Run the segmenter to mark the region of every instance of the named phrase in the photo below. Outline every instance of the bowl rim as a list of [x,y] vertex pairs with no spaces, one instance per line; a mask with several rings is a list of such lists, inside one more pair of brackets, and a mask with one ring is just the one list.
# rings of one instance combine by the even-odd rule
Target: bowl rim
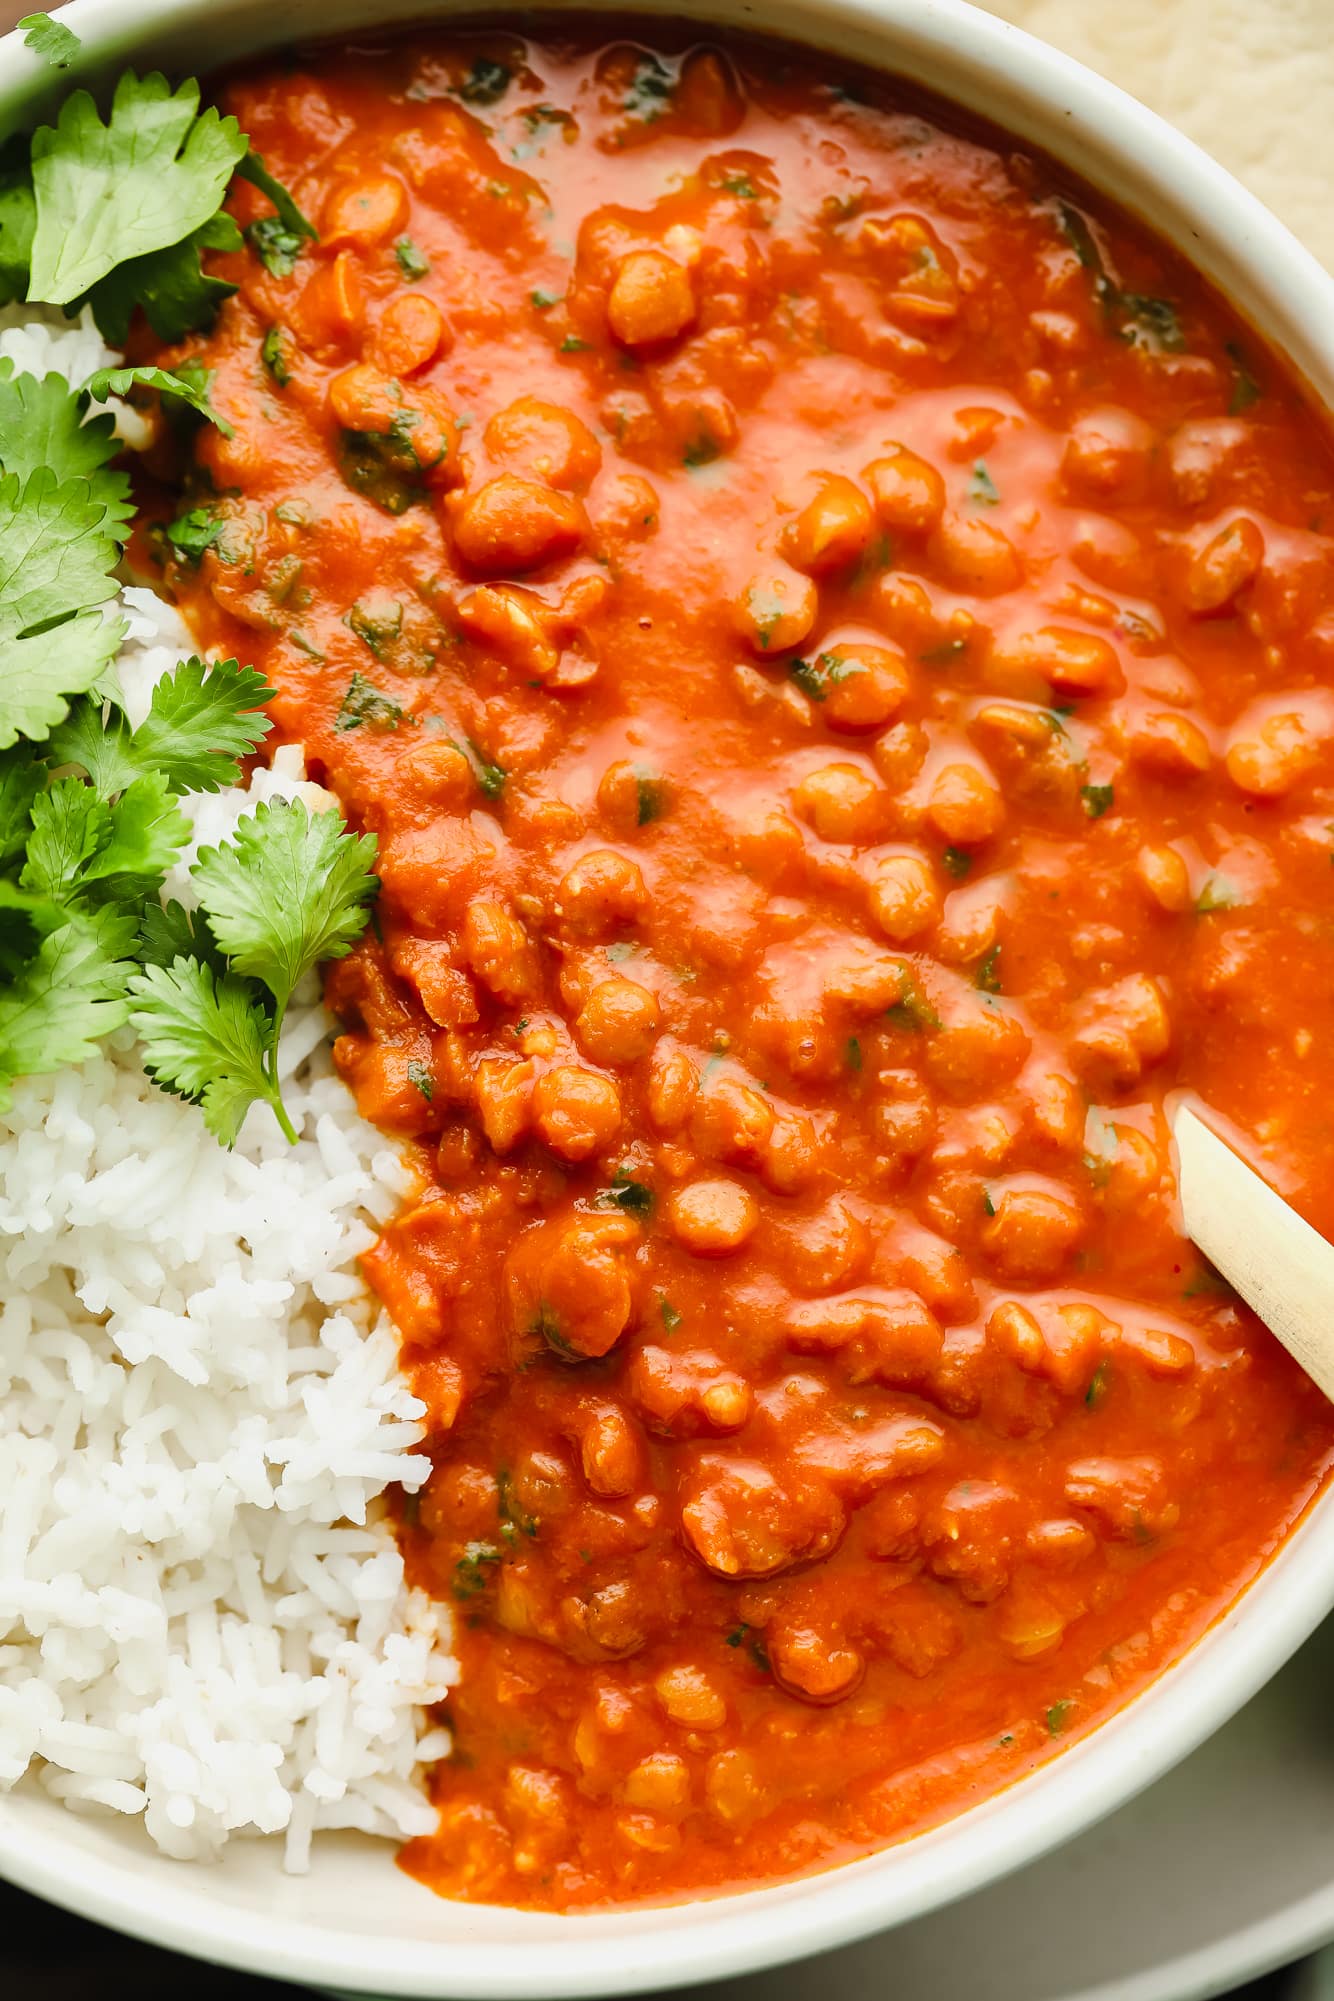
[[[325,1988],[408,1997],[466,1996],[488,2001],[642,1992],[760,1970],[860,1939],[938,1908],[1029,1863],[1130,1799],[1230,1718],[1334,1607],[1334,1500],[1328,1484],[1277,1553],[1209,1631],[1129,1705],[1027,1778],[920,1837],[795,1882],[674,1905],[544,1919],[515,1911],[513,1937],[502,1942],[361,1934],[211,1896],[209,1867],[181,1871],[179,1888],[144,1870],[131,1842],[125,1857],[96,1855],[43,1825],[24,1826],[23,1795],[0,1796],[0,1877],[123,1932],[225,1965]],[[961,0],[692,0],[640,0],[625,13],[669,13],[731,28],[760,28],[847,51],[907,77],[1041,145],[1167,238],[1247,311],[1268,344],[1286,353],[1319,406],[1334,406],[1334,279],[1228,172],[1138,101],[1049,46]],[[105,59],[131,59],[166,34],[194,33],[201,43],[232,13],[260,19],[256,0],[138,0],[131,22],[123,0],[71,0],[59,13],[85,44],[76,72],[58,80],[61,93]],[[0,123],[17,123],[16,108],[52,95],[52,76],[14,31],[0,40]],[[414,15],[376,0],[340,0],[341,16],[381,26]],[[268,20],[305,16],[300,32],[310,33],[320,0],[265,0]],[[418,0],[417,19],[445,20],[477,11],[451,0]],[[253,45],[284,38],[265,23]],[[545,0],[538,13],[570,11]]]

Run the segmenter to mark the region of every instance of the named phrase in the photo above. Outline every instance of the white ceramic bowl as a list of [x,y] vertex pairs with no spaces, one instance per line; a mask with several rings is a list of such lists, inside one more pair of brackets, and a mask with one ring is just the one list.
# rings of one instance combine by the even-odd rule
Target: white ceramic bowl
[[[1153,1781],[1232,1715],[1334,1606],[1334,1497],[1326,1496],[1246,1595],[1188,1656],[1126,1710],[1023,1783],[932,1832],[861,1862],[783,1886],[672,1908],[566,1918],[441,1902],[395,1869],[390,1847],[342,1836],[317,1845],[309,1876],[284,1877],[272,1844],[235,1842],[214,1868],[174,1864],[151,1852],[133,1824],[77,1819],[35,1791],[0,1798],[0,1872],[22,1886],[145,1939],[260,1973],[368,1994],[433,1997],[593,1996],[656,1989],[774,1965],[892,1926],[967,1894],[1057,1846]],[[1334,282],[1251,196],[1195,147],[1130,98],[1040,43],[957,0],[660,0],[657,12],[790,35],[925,84],[1054,154],[1184,250],[1309,380],[1315,401],[1334,407]],[[268,45],[411,15],[438,20],[465,11],[452,0],[197,0],[74,0],[63,15],[85,44],[80,78],[132,60],[199,72]],[[42,67],[14,34],[0,42],[0,133],[51,107],[72,81]],[[602,4],[612,32],[618,10]]]

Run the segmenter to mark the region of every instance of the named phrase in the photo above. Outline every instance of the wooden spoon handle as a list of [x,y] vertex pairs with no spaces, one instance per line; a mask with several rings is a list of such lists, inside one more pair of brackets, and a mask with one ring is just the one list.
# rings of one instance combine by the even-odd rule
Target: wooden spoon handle
[[1184,1105],[1173,1118],[1179,1170],[1179,1193],[1188,1234],[1211,1262],[1271,1330],[1328,1397],[1334,1400],[1334,1248]]

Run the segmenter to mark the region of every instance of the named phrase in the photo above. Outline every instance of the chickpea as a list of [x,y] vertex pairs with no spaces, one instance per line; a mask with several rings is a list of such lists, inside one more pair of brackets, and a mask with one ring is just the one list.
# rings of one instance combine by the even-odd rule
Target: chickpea
[[661,1026],[657,998],[645,987],[620,976],[602,981],[588,997],[572,1025],[581,1050],[591,1061],[602,1064],[628,1064],[640,1059],[651,1049]]
[[1208,771],[1212,762],[1212,751],[1208,738],[1198,723],[1178,711],[1158,711],[1141,716],[1133,727],[1128,744],[1129,754],[1137,764],[1170,778],[1198,776]]
[[395,766],[395,779],[403,794],[414,803],[433,810],[459,811],[470,805],[476,790],[476,781],[472,767],[464,753],[453,744],[439,740],[417,744],[399,758]]
[[916,722],[900,722],[878,737],[871,748],[872,758],[880,775],[891,791],[902,792],[912,785],[924,764],[929,745],[925,731]]
[[429,367],[446,344],[447,332],[442,314],[433,301],[422,293],[410,292],[400,295],[389,304],[375,326],[372,345],[373,360],[392,378],[407,378]]
[[768,1652],[775,1678],[789,1693],[817,1706],[835,1703],[850,1694],[862,1678],[866,1666],[858,1650],[809,1625],[799,1625],[787,1630],[768,1634]]
[[503,1294],[513,1353],[521,1364],[544,1344],[566,1360],[575,1361],[607,1354],[630,1325],[636,1311],[632,1269],[627,1267],[626,1250],[640,1238],[640,1228],[633,1218],[618,1214],[579,1214],[564,1222],[549,1221],[516,1235],[505,1256]]
[[318,356],[331,357],[353,346],[359,337],[365,314],[365,297],[356,260],[349,251],[340,250],[333,260],[321,263],[305,284],[293,312],[294,328],[304,348]]
[[765,1577],[826,1554],[841,1537],[846,1519],[843,1506],[827,1483],[792,1467],[781,1480],[761,1462],[738,1454],[716,1452],[695,1460],[682,1488],[681,1527],[692,1550],[709,1571],[724,1578]]
[[822,840],[837,843],[857,843],[872,839],[882,829],[886,796],[883,790],[856,765],[842,763],[825,766],[807,774],[792,790],[793,809],[812,826]]
[[534,1128],[547,1145],[562,1158],[573,1161],[583,1160],[610,1143],[621,1123],[621,1098],[614,1081],[574,1065],[558,1065],[545,1072],[534,1088],[532,1102]]
[[929,1093],[911,1070],[882,1072],[878,1081],[882,1095],[873,1108],[872,1128],[877,1148],[892,1160],[910,1160],[926,1150],[936,1132],[936,1114]]
[[723,1821],[733,1826],[754,1819],[764,1808],[767,1796],[752,1753],[739,1749],[731,1749],[717,1754],[709,1760],[705,1775],[705,1792],[710,1808]]
[[1163,910],[1178,915],[1190,906],[1192,898],[1189,870],[1184,859],[1177,850],[1168,844],[1156,845],[1146,844],[1139,849],[1134,863],[1137,877],[1154,902]]
[[328,391],[329,404],[339,424],[347,429],[382,434],[388,431],[402,410],[402,393],[399,384],[378,368],[359,362],[331,379]]
[[933,781],[926,817],[947,842],[954,845],[975,845],[992,837],[1001,826],[1004,816],[1003,802],[993,779],[975,764],[952,763],[941,768]]
[[661,1135],[670,1136],[680,1131],[689,1119],[698,1089],[698,1075],[694,1064],[683,1048],[659,1046],[655,1049],[650,1069],[648,1091],[648,1111],[651,1122]]
[[1103,638],[1074,630],[1049,626],[1037,632],[1029,643],[1029,657],[1039,673],[1057,693],[1079,696],[1118,692],[1125,684],[1115,649]]
[[904,944],[921,935],[939,920],[941,905],[932,870],[922,857],[910,854],[886,855],[876,863],[871,877],[869,903],[872,916],[882,932],[893,943]]
[[774,1108],[765,1094],[728,1076],[712,1082],[697,1100],[691,1124],[691,1138],[703,1156],[737,1165],[757,1166],[762,1160],[775,1124]]
[[532,1060],[513,1062],[496,1058],[488,1058],[479,1063],[473,1086],[478,1113],[487,1139],[495,1153],[509,1152],[529,1128],[536,1066]]
[[1190,561],[1182,594],[1187,608],[1199,616],[1230,610],[1240,592],[1256,579],[1264,559],[1265,543],[1260,530],[1253,521],[1243,517],[1234,521],[1212,538]]
[[1172,1028],[1161,988],[1151,976],[1137,973],[1088,997],[1072,1045],[1086,1072],[1103,1075],[1122,1086],[1137,1082],[1146,1067],[1167,1052]]
[[741,1248],[752,1235],[759,1222],[759,1208],[753,1196],[740,1184],[720,1177],[694,1181],[674,1191],[668,1203],[669,1221],[678,1242],[697,1256],[724,1256]]
[[1092,1457],[1072,1462],[1066,1471],[1065,1496],[1069,1504],[1093,1514],[1113,1538],[1132,1542],[1174,1526],[1180,1515],[1179,1504],[1169,1495],[1164,1468],[1158,1459],[1148,1454],[1134,1457]]
[[453,516],[454,541],[459,557],[472,569],[487,574],[530,570],[571,554],[584,540],[588,524],[581,504],[529,478],[504,472],[462,498]]
[[599,812],[613,833],[625,836],[634,834],[640,826],[650,823],[662,813],[667,802],[667,781],[648,766],[621,758],[608,766],[599,784],[597,798]]
[[1068,1190],[1051,1187],[1006,1188],[995,1205],[995,1212],[982,1231],[982,1246],[1007,1278],[1039,1281],[1052,1279],[1068,1262],[1084,1235],[1084,1216]]
[[481,585],[464,598],[458,608],[459,623],[466,632],[484,642],[516,673],[528,680],[545,681],[556,672],[560,656],[546,625],[547,607],[538,599],[521,588]]
[[874,215],[863,224],[859,238],[886,276],[888,288],[885,300],[886,315],[915,334],[928,334],[949,326],[958,314],[960,294],[949,253],[932,230],[919,216],[899,213],[886,220]]
[[815,585],[807,578],[789,571],[753,577],[742,592],[736,607],[737,630],[756,654],[781,653],[800,645],[813,629],[818,610],[818,597]]
[[675,259],[657,248],[631,252],[619,261],[607,299],[607,318],[613,337],[631,349],[658,345],[676,339],[694,323],[697,307],[690,273]]
[[993,524],[971,515],[947,513],[929,539],[928,556],[939,568],[945,582],[954,588],[984,596],[999,595],[1014,589],[1022,579],[1022,567],[1016,550],[1004,532]]
[[781,539],[783,554],[800,570],[812,575],[823,575],[849,567],[863,556],[871,543],[875,525],[870,505],[860,488],[843,475],[825,475],[814,497],[784,529]]
[[505,906],[495,902],[482,900],[470,903],[463,926],[463,954],[476,977],[500,1000],[514,1005],[532,997],[540,987],[540,976],[535,949],[521,921]]
[[894,446],[890,453],[867,466],[862,476],[870,490],[878,519],[887,530],[903,534],[927,533],[937,525],[944,511],[946,492],[943,477],[931,464],[903,446]]
[[1235,738],[1227,751],[1225,761],[1228,776],[1237,788],[1253,798],[1272,799],[1287,794],[1316,763],[1320,748],[1309,732],[1305,719],[1296,711],[1271,716],[1254,736]]
[[1116,497],[1129,498],[1139,494],[1146,481],[1154,443],[1153,429],[1142,419],[1117,408],[1105,408],[1079,416],[1072,425],[1063,456],[1062,475],[1066,487],[1073,497],[1096,502]]
[[585,1481],[593,1493],[606,1498],[624,1497],[634,1492],[643,1476],[644,1457],[640,1439],[625,1412],[617,1406],[609,1405],[590,1418],[582,1432],[580,1440],[581,1464]]
[[584,490],[600,469],[602,453],[596,438],[572,411],[527,395],[490,418],[484,434],[486,446],[493,457],[507,462],[519,471],[556,488]]
[[662,1671],[655,1679],[654,1689],[665,1712],[672,1721],[691,1729],[715,1729],[722,1726],[727,1716],[726,1704],[705,1670],[690,1664],[683,1664]]
[[362,174],[334,185],[323,205],[321,238],[324,245],[339,242],[360,246],[371,246],[382,242],[404,227],[409,213],[408,196],[402,182],[391,174],[381,172]]
[[745,115],[745,103],[731,65],[717,50],[703,49],[692,53],[683,64],[674,102],[675,113],[694,134],[711,137],[722,136],[735,130]]
[[673,1753],[660,1752],[643,1759],[627,1776],[621,1789],[626,1803],[643,1811],[669,1816],[681,1814],[688,1804],[690,1788],[689,1771],[684,1761]]
[[854,733],[879,729],[896,717],[909,693],[909,676],[902,656],[877,646],[840,646],[819,656],[823,674],[822,718],[831,729]]
[[647,892],[639,865],[611,849],[598,849],[585,854],[565,873],[557,890],[556,911],[568,929],[588,937],[604,937],[624,923],[631,922],[640,916],[647,905]]

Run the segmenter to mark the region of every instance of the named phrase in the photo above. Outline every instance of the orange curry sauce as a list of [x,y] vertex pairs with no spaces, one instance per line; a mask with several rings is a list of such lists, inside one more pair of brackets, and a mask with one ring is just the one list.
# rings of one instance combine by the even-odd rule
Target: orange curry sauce
[[[276,62],[229,84],[224,99],[321,230],[282,276],[248,250],[215,262],[239,288],[198,353],[236,436],[202,432],[186,498],[217,531],[164,572],[201,638],[269,674],[276,722],[381,847],[376,933],[329,977],[339,1064],[365,1115],[404,1143],[421,1189],[366,1260],[428,1409],[434,1477],[401,1521],[411,1576],[456,1608],[461,1669],[437,1835],[409,1847],[406,1866],[446,1894],[561,1908],[696,1894],[814,1869],[919,1829],[1007,1784],[1145,1687],[1254,1576],[1319,1486],[1334,1435],[1323,1401],[1181,1238],[1163,1099],[1198,1090],[1326,1234],[1334,1075],[1334,461],[1323,432],[1274,361],[1180,260],[995,135],[829,60],[764,44],[605,43],[605,23],[540,40],[471,33]],[[242,223],[266,204],[238,186]]]

